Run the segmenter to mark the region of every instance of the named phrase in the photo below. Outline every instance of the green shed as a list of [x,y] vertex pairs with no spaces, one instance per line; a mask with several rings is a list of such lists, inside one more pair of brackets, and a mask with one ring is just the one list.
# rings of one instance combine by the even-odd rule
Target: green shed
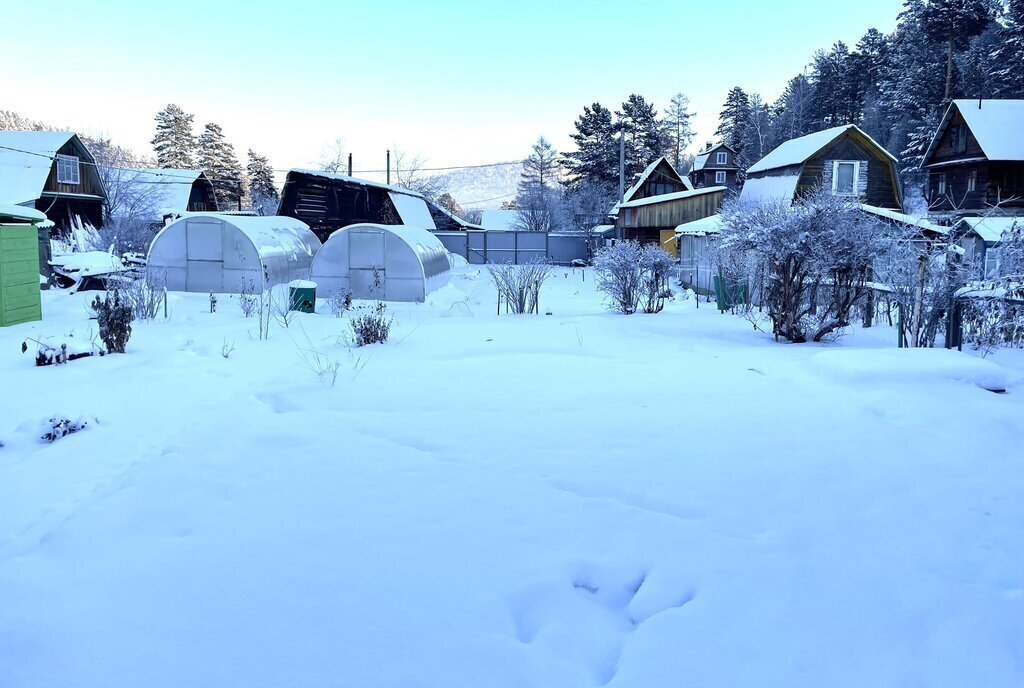
[[0,327],[41,319],[40,274],[38,234],[37,224],[46,220],[46,215],[35,209],[16,205],[0,204]]

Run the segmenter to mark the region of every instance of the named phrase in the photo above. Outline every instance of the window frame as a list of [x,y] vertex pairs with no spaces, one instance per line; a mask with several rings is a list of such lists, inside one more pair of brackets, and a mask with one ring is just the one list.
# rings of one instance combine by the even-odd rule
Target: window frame
[[971,193],[976,191],[977,185],[977,170],[970,170],[967,175],[967,192]]
[[724,165],[728,164],[728,153],[725,151],[720,151],[716,153],[716,164],[720,165]]
[[[80,170],[81,164],[79,156],[60,154],[55,155],[57,184],[62,184],[76,186],[81,184],[81,175]],[[65,175],[69,170],[73,170],[73,174],[70,179]]]
[[[832,174],[832,194],[839,196],[854,197],[858,196],[858,186],[861,160],[834,160]],[[852,188],[849,192],[843,192],[838,189],[839,181],[839,170],[842,165],[853,165]]]
[[967,128],[965,124],[961,123],[954,126],[953,135],[953,152],[957,154],[966,152],[967,136]]
[[941,173],[938,175],[937,188],[937,193],[940,198],[942,198],[946,196],[948,186],[946,173]]
[[727,172],[723,170],[715,171],[715,184],[720,185],[727,184]]

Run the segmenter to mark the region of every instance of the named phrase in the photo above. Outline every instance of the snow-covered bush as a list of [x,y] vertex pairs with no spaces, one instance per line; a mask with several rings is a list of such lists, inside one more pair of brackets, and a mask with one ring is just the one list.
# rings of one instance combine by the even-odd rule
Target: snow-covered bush
[[631,314],[636,312],[641,298],[642,280],[639,267],[641,261],[642,247],[638,242],[625,240],[616,242],[613,246],[604,247],[597,251],[593,263],[595,270],[598,289],[609,298],[613,309],[625,314]]
[[370,344],[386,342],[390,333],[392,318],[386,315],[387,306],[382,302],[378,302],[373,310],[355,317],[350,321],[355,345],[361,347]]
[[614,246],[601,248],[595,256],[594,265],[596,272],[598,289],[607,295],[612,309],[625,314],[634,314],[640,306],[645,313],[656,313],[662,311],[666,299],[671,296],[669,280],[674,264],[672,257],[657,245],[641,245],[637,241],[618,241]]
[[[792,342],[819,341],[834,336],[850,324],[851,316],[867,300],[872,264],[886,247],[886,234],[881,224],[865,215],[855,203],[824,191],[804,196],[792,205],[784,202],[752,204],[735,202],[726,205],[722,212],[722,232],[718,248],[721,255],[719,274],[724,279],[745,282],[769,321],[774,335]],[[725,274],[723,265],[737,270],[739,274]]]
[[151,320],[156,318],[164,308],[167,295],[165,276],[153,273],[132,279],[119,280],[117,290],[123,299],[127,303],[133,314],[135,320]]
[[1024,347],[1024,282],[1016,278],[1001,278],[972,284],[962,290],[960,299],[963,342],[987,354],[1000,347]]
[[43,433],[39,439],[51,443],[66,436],[83,430],[89,424],[84,420],[78,419],[74,420],[66,418],[62,418],[58,416],[52,418],[45,424]]
[[508,312],[516,314],[535,313],[539,311],[539,296],[541,288],[551,273],[551,265],[541,260],[521,265],[507,264],[491,264],[487,266],[491,279],[497,289],[499,298],[505,302]]
[[336,317],[340,317],[352,307],[352,290],[339,288],[329,292],[327,299],[328,305],[331,311]]
[[239,295],[239,301],[240,307],[243,313],[244,317],[248,318],[255,314],[259,305],[259,301],[255,293],[255,282],[251,278],[247,283],[243,281]]
[[105,355],[105,351],[99,347],[92,332],[84,333],[77,333],[73,331],[61,337],[44,336],[37,339],[29,338],[22,342],[21,351],[25,354],[29,349],[29,342],[33,342],[36,346],[35,353],[35,366],[62,365],[74,360],[94,355]]
[[132,331],[133,314],[130,304],[124,299],[119,291],[115,289],[102,299],[98,294],[90,305],[95,314],[99,328],[99,335],[107,349],[107,353],[125,353],[126,346]]

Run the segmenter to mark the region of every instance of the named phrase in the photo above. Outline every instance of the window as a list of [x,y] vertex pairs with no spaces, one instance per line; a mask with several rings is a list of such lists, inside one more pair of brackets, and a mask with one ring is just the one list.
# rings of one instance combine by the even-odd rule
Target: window
[[628,227],[633,226],[635,217],[635,210],[631,208],[626,208],[624,217],[624,226]]
[[76,156],[56,155],[57,177],[57,182],[62,184],[77,185],[80,183],[79,158]]
[[999,277],[1001,269],[999,251],[995,248],[990,246],[985,248],[985,265],[984,270],[986,279],[993,279]]
[[937,192],[940,197],[946,196],[947,186],[947,179],[945,173],[939,175],[938,179],[937,188]]
[[973,170],[968,173],[967,182],[967,192],[973,192],[976,190],[977,182],[977,170]]
[[833,161],[832,192],[837,195],[857,195],[857,183],[859,176],[860,161]]
[[723,165],[727,164],[728,160],[728,152],[718,152],[716,157],[717,165]]
[[716,185],[721,185],[727,183],[726,172],[724,171],[715,171],[715,181]]
[[954,153],[962,153],[966,151],[967,133],[967,127],[963,123],[955,126],[952,133]]

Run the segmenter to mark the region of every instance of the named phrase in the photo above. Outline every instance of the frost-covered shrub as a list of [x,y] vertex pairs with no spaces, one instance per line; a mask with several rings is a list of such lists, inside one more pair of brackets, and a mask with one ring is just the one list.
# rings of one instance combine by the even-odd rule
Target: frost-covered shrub
[[645,313],[657,313],[663,310],[666,300],[671,298],[671,289],[669,285],[669,280],[674,266],[674,262],[671,256],[658,245],[649,244],[643,246],[640,252],[641,296],[641,305]]
[[40,438],[44,441],[51,443],[65,436],[81,431],[89,424],[83,420],[74,420],[58,417],[53,417],[45,425],[44,431]]
[[351,309],[353,297],[351,290],[339,288],[330,292],[327,298],[329,308],[336,317],[340,317],[346,312]]
[[390,333],[392,318],[386,315],[387,306],[382,302],[378,302],[373,310],[355,317],[350,321],[355,345],[361,347],[370,344],[386,342]]
[[132,331],[133,312],[130,305],[121,295],[120,291],[114,289],[103,299],[98,294],[90,305],[96,316],[99,329],[99,335],[107,349],[107,353],[125,353],[126,346]]
[[131,310],[135,320],[153,320],[160,314],[164,307],[167,293],[165,276],[154,273],[133,279],[122,280],[118,282],[117,290]]
[[243,282],[239,296],[239,301],[240,307],[243,313],[244,317],[248,318],[255,314],[259,305],[259,300],[255,293],[255,282],[251,278],[247,283]]
[[643,286],[640,268],[642,253],[642,246],[633,240],[617,241],[613,246],[604,247],[597,251],[593,263],[595,269],[598,289],[609,297],[612,309],[625,314],[634,314],[639,306]]
[[[885,229],[879,222],[869,217],[852,201],[822,191],[802,197],[791,205],[785,202],[750,204],[732,202],[722,209],[722,232],[717,249],[720,255],[719,275],[723,280],[744,282],[763,308],[774,335],[792,342],[819,341],[836,335],[849,325],[853,314],[862,307],[869,294],[872,264],[883,253],[888,241]],[[725,265],[737,270],[737,274],[726,274]]]
[[489,264],[487,267],[492,281],[498,291],[499,299],[504,301],[508,312],[516,314],[535,313],[539,311],[539,296],[541,288],[551,273],[551,265],[543,261],[537,261],[520,265],[510,264]]
[[963,341],[986,354],[1004,346],[1024,348],[1024,283],[1014,278],[1002,278],[973,284],[963,290],[967,293],[961,300],[962,329]]

